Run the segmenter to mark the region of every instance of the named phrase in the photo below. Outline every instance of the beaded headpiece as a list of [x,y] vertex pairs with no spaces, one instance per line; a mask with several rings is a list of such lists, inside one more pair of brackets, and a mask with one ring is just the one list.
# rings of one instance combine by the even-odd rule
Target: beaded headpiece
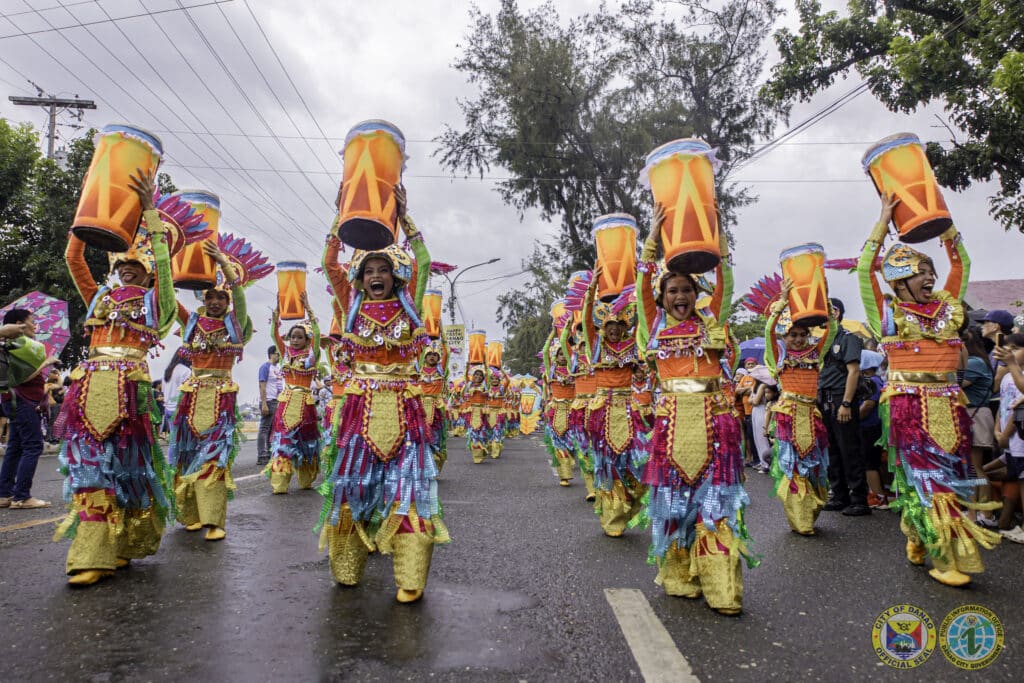
[[902,243],[896,243],[891,247],[883,258],[881,268],[883,277],[889,284],[914,276],[920,272],[920,268],[923,263],[932,264],[932,259],[926,255]]
[[631,285],[625,288],[614,300],[608,303],[596,301],[594,305],[593,317],[595,325],[602,327],[610,321],[620,322],[628,327],[633,327],[636,323],[636,301],[635,286]]
[[371,251],[356,250],[348,269],[348,278],[358,290],[363,290],[363,271],[366,261],[373,258],[380,258],[388,261],[391,266],[396,289],[408,283],[412,277],[412,259],[409,253],[398,244],[393,244],[383,249]]

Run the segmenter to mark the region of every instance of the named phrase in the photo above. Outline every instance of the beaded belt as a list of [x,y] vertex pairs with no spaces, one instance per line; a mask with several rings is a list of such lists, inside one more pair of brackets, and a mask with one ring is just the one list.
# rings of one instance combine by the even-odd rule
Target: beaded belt
[[957,384],[956,373],[952,372],[941,373],[918,371],[907,371],[891,370],[888,374],[889,382],[906,383],[945,384]]
[[787,391],[783,391],[780,395],[780,400],[791,400],[809,405],[816,405],[817,403],[816,397],[811,397]]
[[710,393],[720,390],[720,382],[719,378],[676,378],[672,379],[664,379],[659,382],[662,393],[675,394]]

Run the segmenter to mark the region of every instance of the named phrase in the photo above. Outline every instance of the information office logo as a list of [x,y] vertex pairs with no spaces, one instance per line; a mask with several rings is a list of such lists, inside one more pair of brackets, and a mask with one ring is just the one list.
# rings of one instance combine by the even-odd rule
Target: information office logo
[[993,612],[984,607],[974,604],[961,606],[949,613],[942,622],[938,636],[941,650],[946,658],[957,667],[968,670],[977,670],[989,666],[1000,654],[1004,645],[1004,632],[1002,623]]
[[934,651],[936,642],[936,628],[934,622],[928,614],[916,606],[908,604],[890,606],[878,615],[872,627],[872,642],[875,653],[883,663],[891,667],[899,669],[909,669],[918,667],[926,661]]

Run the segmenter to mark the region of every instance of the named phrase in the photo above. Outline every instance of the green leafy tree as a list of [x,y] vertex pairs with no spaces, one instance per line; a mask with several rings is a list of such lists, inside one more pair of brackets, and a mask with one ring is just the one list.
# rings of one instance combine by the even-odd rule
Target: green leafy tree
[[[594,219],[603,214],[626,211],[646,225],[652,200],[638,182],[645,154],[661,143],[678,138],[698,136],[719,149],[719,204],[723,228],[733,220],[735,209],[755,198],[725,180],[730,168],[753,147],[755,139],[769,134],[780,108],[760,96],[756,84],[763,67],[763,43],[778,12],[772,0],[730,0],[713,10],[708,3],[632,1],[615,11],[605,7],[562,23],[551,1],[531,11],[522,11],[514,0],[505,0],[493,16],[473,7],[462,53],[453,66],[478,87],[475,96],[460,102],[465,123],[464,128],[449,127],[439,139],[441,161],[451,172],[483,174],[497,168],[509,176],[496,187],[505,202],[521,211],[538,210],[544,219],[559,222],[557,238],[539,249],[553,256],[539,276],[530,259],[524,265],[534,271],[534,283],[499,299],[499,317],[513,339],[523,339],[522,359],[527,357],[525,345],[544,340],[536,331],[569,272],[590,267],[595,256],[589,229]],[[526,325],[531,333],[518,333]]]
[[940,184],[959,190],[976,181],[999,180],[1000,190],[990,198],[990,212],[1008,231],[1012,226],[1024,232],[1024,137],[1020,133],[1024,122],[1024,4],[1017,0],[848,0],[846,12],[824,11],[819,0],[795,0],[800,29],[777,31],[775,38],[781,57],[765,90],[778,104],[787,104],[797,98],[805,100],[853,70],[867,81],[870,92],[891,111],[909,112],[932,102],[942,103],[956,132],[950,127],[951,141],[928,141],[927,152]]

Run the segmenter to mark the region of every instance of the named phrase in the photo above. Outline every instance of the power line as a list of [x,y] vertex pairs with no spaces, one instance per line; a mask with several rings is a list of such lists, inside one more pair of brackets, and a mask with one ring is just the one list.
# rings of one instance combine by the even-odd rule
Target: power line
[[[70,40],[63,34],[62,29],[56,32],[69,46],[79,54],[101,74],[114,84],[133,102],[152,117],[156,121],[161,123],[160,118],[126,89],[106,71],[80,49]],[[89,90],[96,90],[87,84],[75,73],[49,51],[44,48],[34,37],[28,35],[28,38],[34,45],[45,53],[73,78],[83,85]],[[112,53],[103,41],[100,41],[92,34],[91,29],[86,28],[86,30],[94,40],[99,43],[109,53],[134,77],[141,83],[147,87],[144,81],[140,78],[118,57]],[[123,118],[129,118],[122,114],[119,110],[103,97],[96,95],[97,98],[113,111]],[[49,25],[53,26],[45,16],[39,15],[41,19]],[[185,147],[190,149],[196,156],[200,156],[186,144]],[[168,154],[163,158],[168,159],[173,158]],[[159,96],[153,93],[158,99],[162,100]],[[286,213],[282,209],[282,214]]]
[[[109,23],[109,22],[164,14],[171,12],[177,12],[187,9],[224,4],[235,0],[210,0],[209,2],[193,5],[186,8],[172,8],[160,10],[148,10],[142,13],[80,23],[81,26],[89,26]],[[55,26],[47,21],[50,28],[31,31],[27,31],[11,34],[0,35],[0,40],[19,37],[27,37],[45,33],[58,32],[71,27]],[[32,9],[0,16],[10,21],[10,17],[34,13],[45,19],[41,13],[59,7],[50,7],[41,9]],[[66,8],[86,4],[95,4],[102,9],[98,0],[90,0],[90,2],[78,2],[65,5],[61,4],[59,8]],[[12,25],[18,26],[15,22],[11,21]]]
[[[236,78],[231,69],[229,69],[217,50],[207,37],[201,26],[196,22],[191,13],[186,8],[184,15],[204,44],[260,122],[271,135],[272,130],[269,124]],[[274,138],[276,143],[311,187],[325,202],[329,206],[334,207],[331,199],[324,196],[305,170],[298,163],[290,152],[279,139]],[[319,220],[323,217],[306,202],[304,198],[296,194],[297,197],[310,212],[315,217]],[[260,150],[260,155],[269,164],[269,160]],[[175,0],[178,5],[185,9],[180,0]],[[252,145],[258,149],[257,145]]]
[[316,118],[303,95],[289,73],[276,49],[271,42],[260,21],[249,4],[248,0],[244,0],[244,4],[247,10],[261,35],[274,56],[278,65],[298,97],[310,118],[313,122],[320,134],[322,139],[326,142],[331,149],[332,156],[335,152],[325,132]]

